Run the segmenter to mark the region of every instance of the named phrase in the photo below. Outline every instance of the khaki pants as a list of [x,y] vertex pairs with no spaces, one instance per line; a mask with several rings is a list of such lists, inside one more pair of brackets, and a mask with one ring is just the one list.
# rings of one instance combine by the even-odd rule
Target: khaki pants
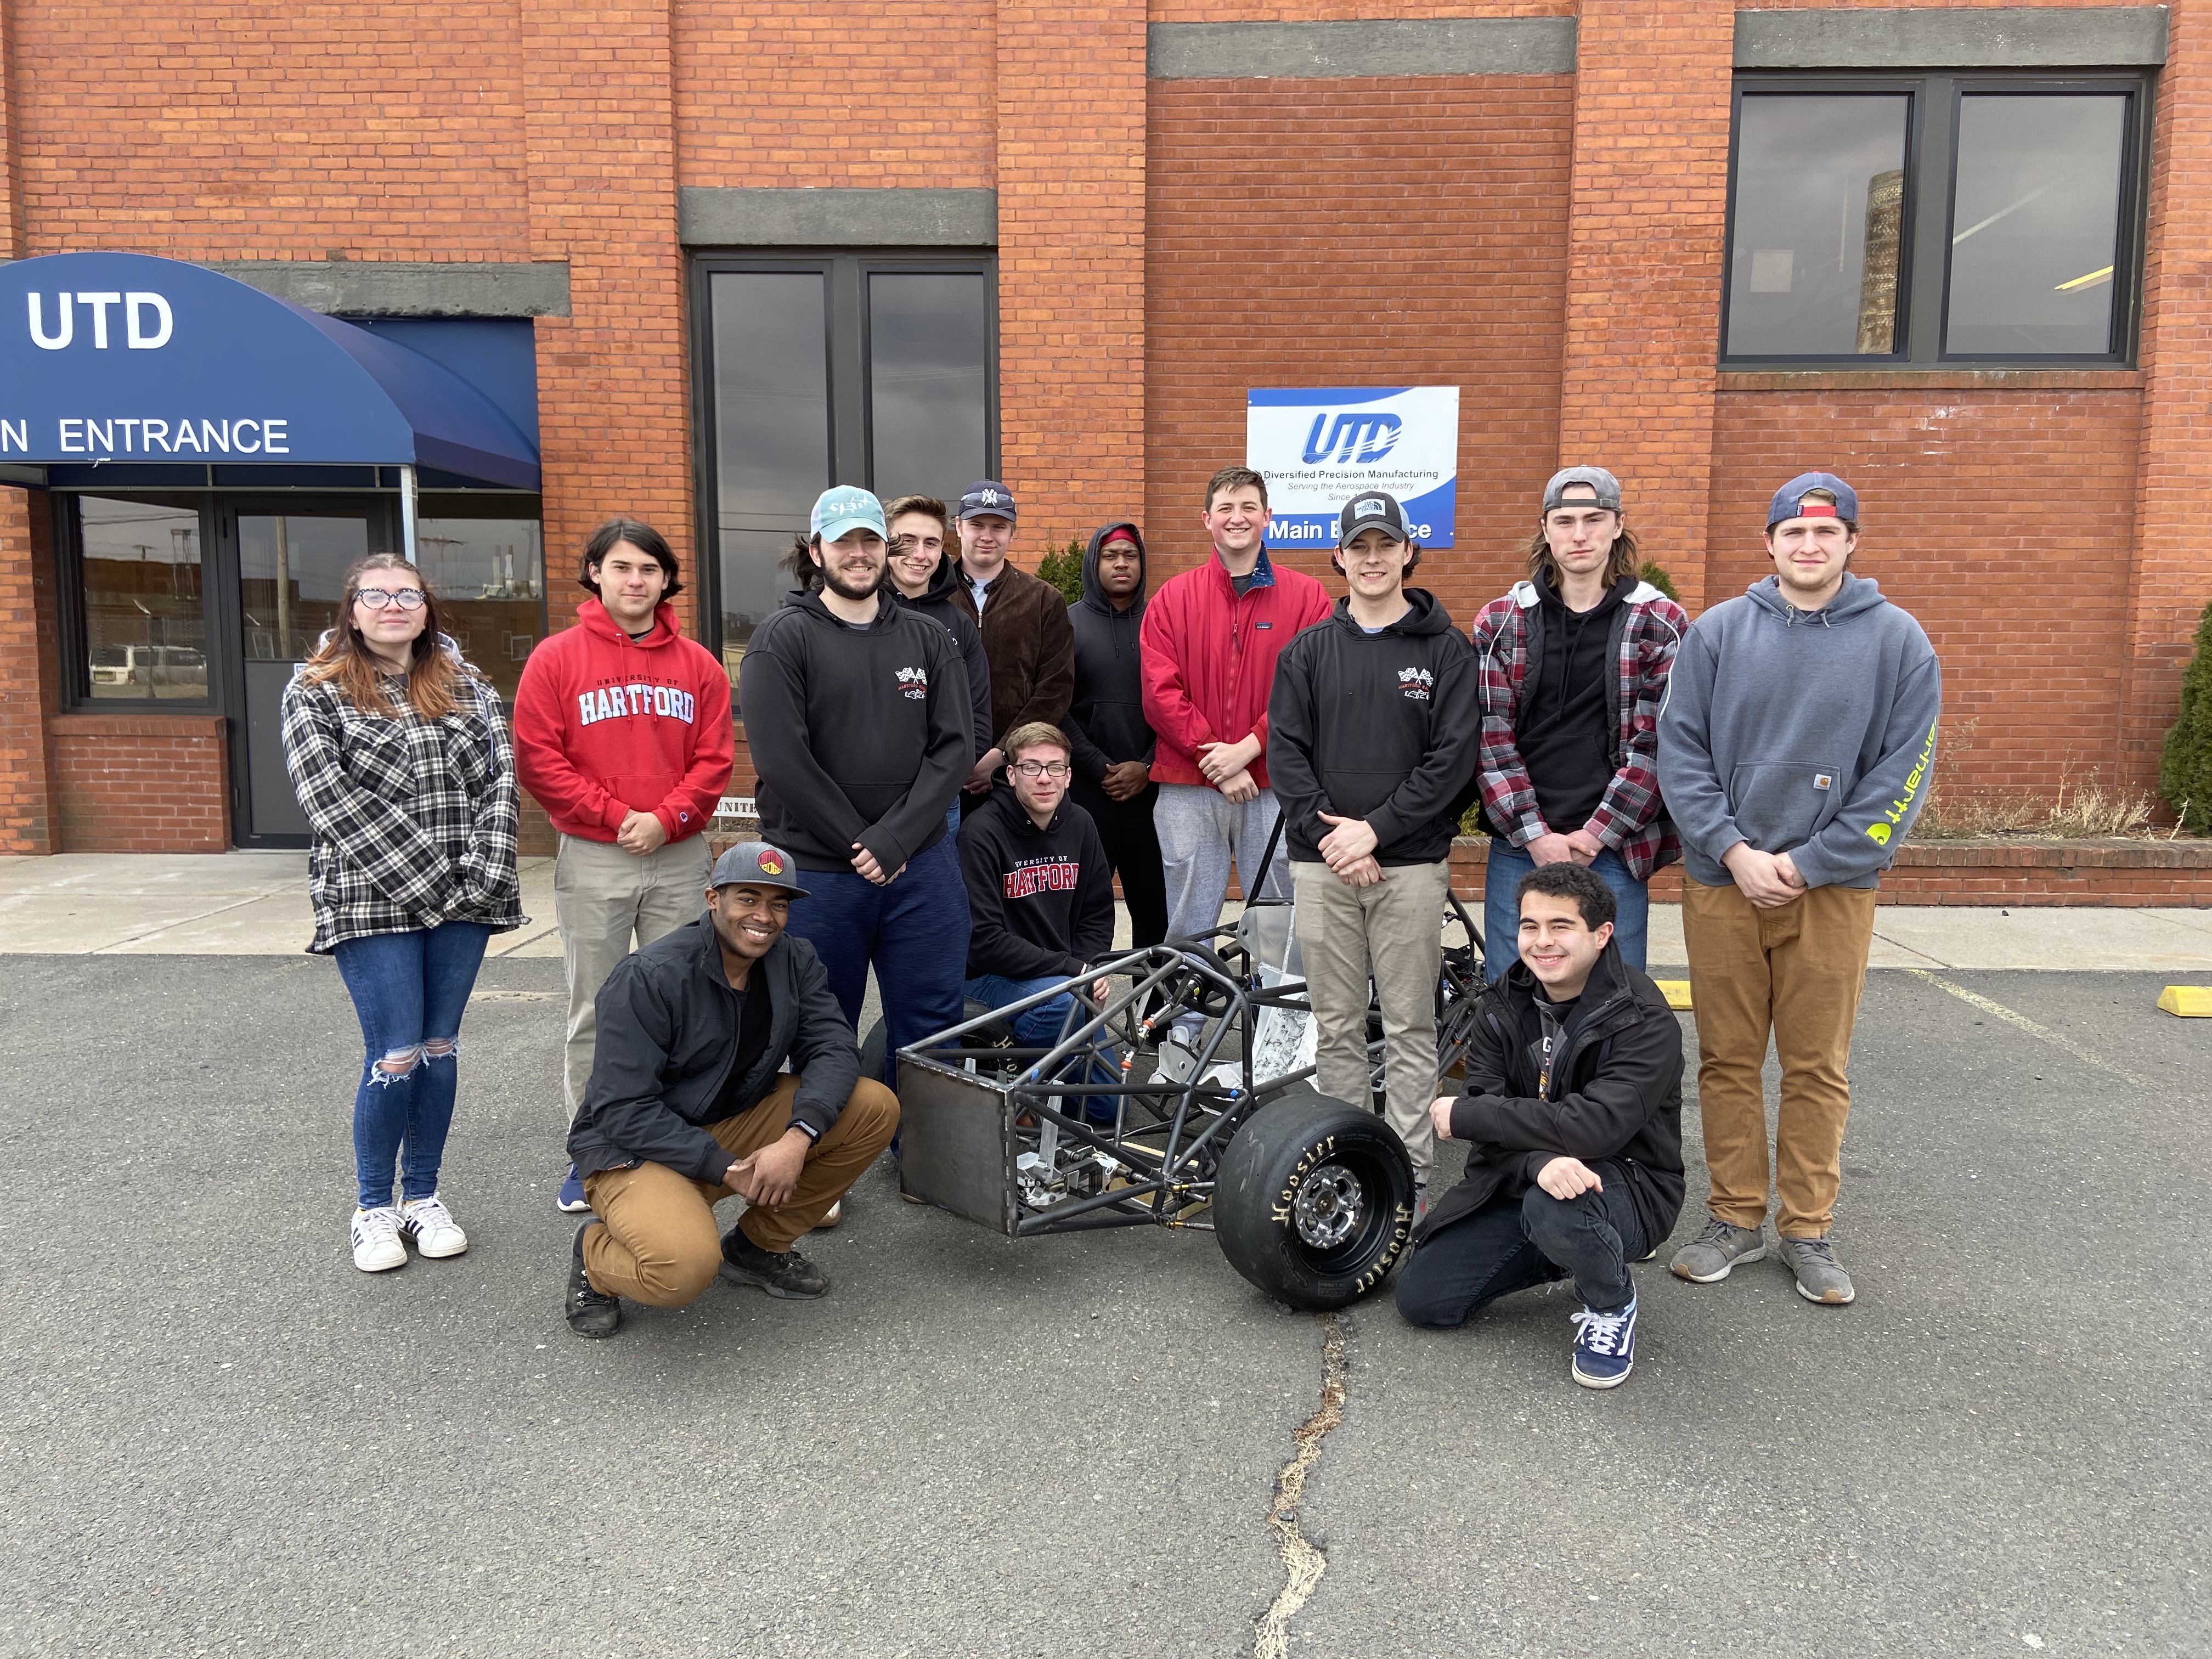
[[[584,1178],[586,1194],[605,1224],[588,1228],[583,1237],[588,1279],[599,1291],[664,1308],[686,1306],[713,1281],[723,1258],[712,1205],[733,1194],[728,1188],[696,1181],[659,1163],[645,1162],[634,1168],[602,1170]],[[749,1205],[736,1224],[761,1249],[781,1254],[815,1226],[888,1146],[898,1125],[899,1104],[889,1088],[864,1078],[856,1086],[836,1121],[810,1148],[791,1201],[775,1209]],[[800,1079],[787,1073],[758,1104],[738,1115],[704,1127],[735,1161],[775,1143],[790,1127],[790,1103]]]
[[1316,1028],[1317,1086],[1322,1094],[1366,1109],[1370,1097],[1367,1015],[1370,973],[1383,1019],[1387,1119],[1407,1146],[1419,1182],[1426,1182],[1435,1158],[1435,1133],[1427,1111],[1435,1095],[1437,1037],[1435,998],[1441,965],[1443,921],[1449,887],[1448,863],[1389,867],[1382,882],[1357,890],[1334,876],[1324,863],[1291,863],[1296,900],[1296,933]]
[[1774,909],[1757,908],[1733,884],[1707,887],[1685,876],[1683,919],[1700,1052],[1698,1092],[1714,1215],[1735,1226],[1759,1227],[1767,1214],[1770,1176],[1762,1073],[1771,1031],[1782,1073],[1772,1181],[1780,1198],[1776,1231],[1786,1237],[1821,1237],[1829,1232],[1840,1179],[1840,1155],[1850,1106],[1847,1060],[1870,947],[1877,890],[1820,886]]
[[555,872],[555,903],[566,969],[568,1010],[563,1071],[565,1104],[570,1121],[580,1108],[592,1067],[596,1034],[595,998],[612,969],[634,948],[651,943],[701,914],[711,861],[706,836],[697,834],[639,857],[613,844],[565,836],[561,838]]

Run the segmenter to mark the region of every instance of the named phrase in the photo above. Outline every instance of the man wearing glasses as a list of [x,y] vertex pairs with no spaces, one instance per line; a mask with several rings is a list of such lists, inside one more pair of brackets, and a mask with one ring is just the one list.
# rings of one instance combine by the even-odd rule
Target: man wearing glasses
[[[1078,974],[1111,954],[1115,917],[1110,866],[1095,823],[1085,809],[1066,799],[1071,771],[1069,740],[1057,726],[1038,721],[1018,726],[1006,735],[1012,789],[995,791],[964,813],[960,833],[960,858],[971,917],[966,995],[1000,1008]],[[1024,1012],[1013,1022],[1017,1039],[1024,1047],[1047,1047],[1055,1042],[1073,999],[1065,994]],[[1091,1104],[1111,1122],[1111,1103],[1102,1096]]]

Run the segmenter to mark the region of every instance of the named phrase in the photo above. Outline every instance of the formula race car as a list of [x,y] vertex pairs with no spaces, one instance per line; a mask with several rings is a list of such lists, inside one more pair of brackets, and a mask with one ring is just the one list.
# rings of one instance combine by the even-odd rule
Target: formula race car
[[[1369,1011],[1370,1099],[1354,1103],[1324,1097],[1313,1087],[1315,1030],[1298,967],[1291,903],[1256,900],[1236,922],[1206,935],[1131,951],[1002,1009],[970,1003],[968,1019],[898,1052],[897,1088],[902,1107],[901,1181],[906,1193],[1013,1238],[1139,1224],[1214,1231],[1225,1257],[1249,1281],[1279,1302],[1315,1310],[1340,1307],[1382,1283],[1407,1246],[1415,1215],[1413,1168],[1400,1139],[1382,1117],[1380,1013]],[[1439,1082],[1462,1067],[1482,976],[1481,937],[1455,897],[1438,924],[1464,935],[1447,948],[1437,991]],[[1010,1023],[1015,1015],[1065,994],[1072,1001],[1051,1047],[1021,1047]],[[881,1026],[864,1047],[864,1064],[880,1062]],[[1090,994],[1102,978],[1109,987],[1103,1003]]]

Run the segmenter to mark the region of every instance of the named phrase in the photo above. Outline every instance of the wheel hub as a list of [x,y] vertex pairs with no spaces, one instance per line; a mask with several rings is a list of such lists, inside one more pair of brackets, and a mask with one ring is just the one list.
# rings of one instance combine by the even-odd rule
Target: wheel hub
[[1344,1165],[1331,1163],[1313,1170],[1300,1185],[1293,1201],[1293,1218],[1299,1237],[1307,1245],[1318,1249],[1334,1249],[1352,1236],[1362,1219],[1366,1206],[1366,1194],[1358,1177]]

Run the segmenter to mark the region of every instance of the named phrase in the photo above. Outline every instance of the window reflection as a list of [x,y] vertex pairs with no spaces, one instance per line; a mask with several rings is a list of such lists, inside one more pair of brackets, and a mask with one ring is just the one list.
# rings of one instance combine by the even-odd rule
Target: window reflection
[[345,569],[369,551],[369,527],[366,515],[242,514],[238,517],[241,629],[246,659],[300,662],[313,651],[325,632],[336,625]]
[[2113,296],[2127,106],[2126,94],[1978,94],[1961,98],[1945,349],[1961,355],[2106,355],[2112,349]]
[[1905,198],[1904,168],[1911,98],[1907,94],[1747,94],[1741,99],[1736,155],[1727,350],[1729,356],[1887,356],[1901,349],[1898,332],[1899,263]]
[[448,518],[423,517],[417,523],[419,566],[438,597],[441,623],[464,654],[512,702],[525,659],[546,629],[546,603],[541,524],[535,519]]
[[882,498],[920,492],[953,501],[969,482],[987,475],[988,288],[978,273],[875,272],[869,276],[869,373],[872,474]]
[[76,497],[82,558],[88,691],[95,700],[204,700],[209,695],[200,521],[197,509],[90,496]]

